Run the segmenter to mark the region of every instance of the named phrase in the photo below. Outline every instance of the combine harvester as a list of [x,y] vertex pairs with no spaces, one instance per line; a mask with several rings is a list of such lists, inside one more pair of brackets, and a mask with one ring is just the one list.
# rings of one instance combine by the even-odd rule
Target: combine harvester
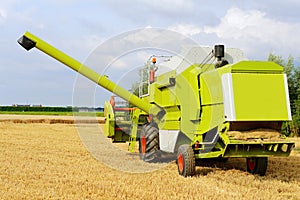
[[135,95],[112,82],[105,76],[99,74],[28,32],[26,32],[18,41],[27,51],[34,47],[45,53],[135,106],[134,108],[116,106],[114,98],[105,103],[105,113],[106,119],[105,134],[116,142],[130,141],[130,150],[134,152],[136,140],[139,142],[140,158],[147,162],[161,162],[164,153],[175,153],[179,174],[186,177],[194,175],[196,163],[203,162],[208,159],[246,158],[247,171],[253,174],[265,175],[269,156],[289,156],[294,146],[293,142],[287,141],[285,137],[280,134],[282,123],[291,120],[291,114],[289,100],[287,79],[282,67],[272,62],[248,61],[242,61],[240,51],[233,49],[225,49],[223,45],[217,45],[212,49],[202,48],[194,49],[188,56],[198,56],[203,62],[189,65],[185,62],[176,62],[175,58],[169,62],[169,66],[178,65],[173,69],[159,75],[155,74],[157,67],[153,58],[152,66],[149,70],[148,94]]

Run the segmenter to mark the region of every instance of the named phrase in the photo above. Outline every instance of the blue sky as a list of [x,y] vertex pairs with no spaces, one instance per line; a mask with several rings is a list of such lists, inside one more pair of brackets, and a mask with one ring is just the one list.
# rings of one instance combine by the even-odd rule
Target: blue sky
[[[243,1],[239,0],[232,1],[160,0],[143,0],[139,1],[119,0],[89,0],[85,1],[67,0],[1,0],[0,5],[0,39],[1,43],[0,52],[0,105],[23,104],[34,104],[66,106],[73,104],[73,95],[74,85],[78,81],[76,73],[70,70],[59,63],[36,50],[27,52],[18,45],[16,41],[25,31],[30,31],[80,61],[85,62],[96,48],[104,42],[124,32],[147,27],[161,28],[176,31],[192,39],[200,45],[212,46],[218,43],[222,43],[229,47],[241,48],[249,59],[260,60],[265,60],[270,52],[286,57],[293,55],[297,61],[300,55],[300,13],[300,2],[296,0]],[[91,88],[95,93],[95,105],[100,107],[110,94],[99,88]],[[112,72],[112,77],[120,71],[116,70]],[[130,67],[123,64],[123,68]]]

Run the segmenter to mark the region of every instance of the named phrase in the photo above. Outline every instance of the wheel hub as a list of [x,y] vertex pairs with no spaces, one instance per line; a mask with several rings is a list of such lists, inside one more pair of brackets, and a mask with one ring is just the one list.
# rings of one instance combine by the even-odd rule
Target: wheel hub
[[183,172],[184,167],[184,163],[182,154],[180,153],[178,156],[177,160],[178,164],[179,171],[182,172]]
[[146,137],[144,136],[142,136],[141,141],[142,149],[141,150],[142,154],[145,154],[146,152]]
[[249,170],[254,171],[256,164],[256,163],[254,159],[248,159],[247,162]]

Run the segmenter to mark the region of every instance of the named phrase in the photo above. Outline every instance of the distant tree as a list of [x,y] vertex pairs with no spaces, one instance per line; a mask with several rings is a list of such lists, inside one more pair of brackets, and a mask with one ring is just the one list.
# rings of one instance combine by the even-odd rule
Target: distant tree
[[280,56],[275,55],[271,53],[270,53],[267,61],[271,61],[276,63],[284,67],[284,70],[287,75],[288,83],[289,94],[290,100],[291,110],[293,121],[288,123],[283,124],[283,133],[287,135],[293,135],[297,136],[299,134],[300,126],[300,72],[299,67],[295,67],[294,62],[294,58],[290,55],[287,60],[285,60]]

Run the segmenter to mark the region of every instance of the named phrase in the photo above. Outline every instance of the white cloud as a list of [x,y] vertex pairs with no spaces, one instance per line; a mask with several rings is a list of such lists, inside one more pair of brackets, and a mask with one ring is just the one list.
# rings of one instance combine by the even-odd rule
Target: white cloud
[[205,33],[215,33],[218,37],[228,39],[236,39],[251,38],[264,39],[268,39],[267,35],[273,38],[276,33],[274,33],[274,28],[277,30],[278,22],[265,18],[265,13],[258,11],[254,10],[250,11],[244,11],[237,8],[232,8],[228,10],[226,15],[221,19],[221,23],[217,26],[213,27],[205,27],[204,30]]
[[198,34],[202,31],[201,28],[195,25],[191,24],[176,24],[176,25],[168,27],[168,29],[173,31],[177,32],[186,36],[192,36]]
[[65,36],[62,36],[58,38],[59,39],[55,38],[52,40],[56,40],[56,42],[52,44],[60,49],[63,49],[73,57],[79,60],[85,59],[92,51],[104,41],[105,41],[105,38],[103,37],[98,36],[98,35],[91,34],[89,35],[78,36],[78,38],[71,37],[69,38],[65,38]]
[[116,59],[115,58],[111,64],[111,67],[118,69],[121,69],[128,68],[128,63],[124,61],[127,59],[117,58]]
[[146,4],[144,5],[151,8],[154,10],[158,10],[168,12],[190,11],[194,9],[194,3],[193,1],[179,0],[147,0],[142,3]]
[[7,17],[7,11],[5,9],[1,8],[0,9],[0,24],[4,23]]
[[205,27],[204,32],[208,34],[216,34],[219,38],[224,40],[234,45],[239,46],[243,45],[246,50],[251,51],[250,49],[258,51],[257,47],[264,46],[266,51],[274,50],[279,53],[286,54],[297,53],[297,57],[300,53],[300,51],[296,52],[292,52],[295,46],[300,46],[300,39],[297,38],[300,33],[300,23],[289,23],[280,21],[273,19],[267,17],[266,13],[256,10],[245,11],[238,8],[232,8],[227,11],[226,15],[222,18],[220,24],[216,26],[212,27]]

